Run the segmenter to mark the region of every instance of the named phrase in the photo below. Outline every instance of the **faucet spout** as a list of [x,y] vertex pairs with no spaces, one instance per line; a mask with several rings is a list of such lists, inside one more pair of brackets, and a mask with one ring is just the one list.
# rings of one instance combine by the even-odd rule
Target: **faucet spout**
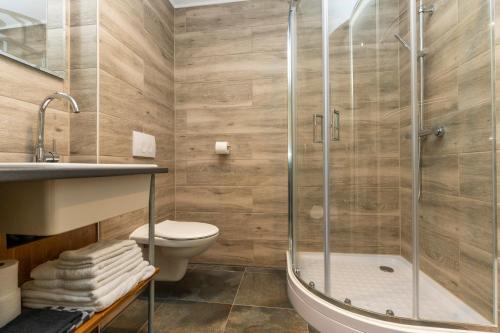
[[[34,162],[47,162],[47,157],[45,153],[44,143],[45,127],[45,114],[46,110],[51,102],[56,99],[65,100],[69,102],[71,110],[75,113],[79,113],[80,111],[78,104],[73,97],[66,93],[61,92],[57,92],[45,98],[42,102],[39,107],[39,113],[38,136],[37,143],[35,147]],[[54,152],[50,155],[54,158]]]

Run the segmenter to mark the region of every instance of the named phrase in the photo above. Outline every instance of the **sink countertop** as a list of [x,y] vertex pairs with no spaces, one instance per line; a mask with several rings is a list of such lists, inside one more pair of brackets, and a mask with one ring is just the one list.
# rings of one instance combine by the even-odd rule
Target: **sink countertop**
[[120,176],[144,174],[151,174],[168,173],[168,168],[160,167],[150,164],[94,164],[72,163],[0,163],[0,182],[10,182],[31,181],[60,179],[79,178],[104,177]]

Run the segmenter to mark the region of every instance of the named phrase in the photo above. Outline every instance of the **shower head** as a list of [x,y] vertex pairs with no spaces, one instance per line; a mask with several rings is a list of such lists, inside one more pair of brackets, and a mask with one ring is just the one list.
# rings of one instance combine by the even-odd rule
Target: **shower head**
[[411,50],[411,48],[409,44],[398,34],[394,34],[394,36],[403,46],[409,50]]

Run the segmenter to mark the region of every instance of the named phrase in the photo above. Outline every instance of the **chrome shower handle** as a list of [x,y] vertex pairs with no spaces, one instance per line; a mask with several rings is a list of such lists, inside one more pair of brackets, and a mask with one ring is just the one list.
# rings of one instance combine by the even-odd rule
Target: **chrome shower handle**
[[334,109],[332,113],[330,125],[331,135],[331,141],[340,141],[340,113],[338,110]]
[[[323,116],[324,115],[315,113],[314,115],[313,113],[313,143],[323,143],[323,139],[324,135],[323,130]],[[320,135],[318,139],[318,133],[317,128],[319,124],[320,128]]]

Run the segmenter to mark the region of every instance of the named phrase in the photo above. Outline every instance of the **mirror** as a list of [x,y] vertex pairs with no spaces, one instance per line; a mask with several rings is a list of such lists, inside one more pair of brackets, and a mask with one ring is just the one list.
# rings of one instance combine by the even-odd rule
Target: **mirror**
[[0,54],[53,75],[64,78],[66,65],[65,39],[66,35],[65,12],[65,0],[0,0]]

